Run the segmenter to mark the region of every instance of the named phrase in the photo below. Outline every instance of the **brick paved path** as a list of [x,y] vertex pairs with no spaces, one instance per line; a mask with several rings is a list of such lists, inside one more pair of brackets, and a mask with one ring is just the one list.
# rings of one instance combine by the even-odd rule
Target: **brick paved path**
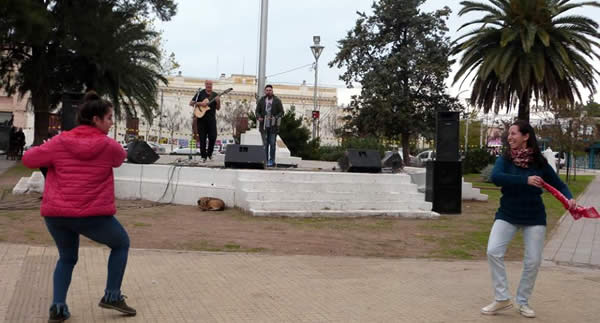
[[[570,214],[566,214],[561,220],[551,237],[544,250],[544,259],[552,261],[561,264],[590,267],[600,269],[600,219],[589,219],[583,218],[575,221]],[[585,206],[593,206],[600,211],[600,176],[598,176],[590,184],[582,196],[578,199],[578,203]]]
[[[123,317],[110,310],[101,309],[96,305],[104,289],[108,248],[81,248],[68,299],[72,315],[70,322],[345,322],[533,322],[520,316],[514,309],[496,317],[486,317],[479,314],[479,309],[493,298],[487,263],[480,261],[473,262],[455,261],[446,262],[425,260],[303,256],[275,256],[252,254],[163,251],[132,249],[123,289],[131,305],[138,309],[138,317]],[[0,318],[7,322],[45,322],[50,301],[52,272],[57,256],[56,248],[0,244]],[[598,293],[600,286],[600,270],[560,267],[550,263],[542,267],[531,305],[538,313],[537,322],[599,322]],[[507,263],[513,293],[520,274],[520,263]]]

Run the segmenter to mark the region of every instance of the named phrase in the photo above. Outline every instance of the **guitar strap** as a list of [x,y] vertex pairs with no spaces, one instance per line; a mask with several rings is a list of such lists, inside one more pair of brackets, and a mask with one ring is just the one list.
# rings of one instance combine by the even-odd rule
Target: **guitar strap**
[[199,98],[199,93],[201,92],[202,88],[199,88],[196,93],[194,97],[194,103],[197,103]]

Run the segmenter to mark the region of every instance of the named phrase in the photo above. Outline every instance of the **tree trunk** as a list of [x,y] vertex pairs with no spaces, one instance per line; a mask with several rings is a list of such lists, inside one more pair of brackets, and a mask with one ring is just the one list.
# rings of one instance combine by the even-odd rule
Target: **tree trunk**
[[518,119],[520,120],[524,120],[528,122],[529,122],[530,118],[530,106],[531,92],[530,90],[526,90],[521,96],[519,102]]
[[48,139],[49,115],[49,108],[48,95],[42,91],[32,91],[31,95],[32,97],[32,102],[34,109],[34,138],[33,145],[36,146],[42,144],[44,140]]
[[403,151],[403,156],[402,156],[405,166],[409,166],[410,164],[409,151],[409,134],[405,133],[401,134],[401,139]]

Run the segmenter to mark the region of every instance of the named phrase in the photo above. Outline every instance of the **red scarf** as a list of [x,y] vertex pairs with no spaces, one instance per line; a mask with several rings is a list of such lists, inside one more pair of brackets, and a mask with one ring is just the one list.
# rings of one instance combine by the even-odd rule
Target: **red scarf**
[[529,164],[532,162],[533,158],[533,150],[530,148],[520,148],[516,149],[511,149],[511,153],[512,161],[516,166],[524,168],[529,168]]

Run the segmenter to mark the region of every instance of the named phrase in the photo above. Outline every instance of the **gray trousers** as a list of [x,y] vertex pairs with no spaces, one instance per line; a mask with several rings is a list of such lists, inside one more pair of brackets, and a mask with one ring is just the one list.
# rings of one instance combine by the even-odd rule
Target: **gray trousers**
[[542,225],[525,226],[521,225],[514,225],[502,220],[496,220],[493,225],[489,238],[487,252],[487,256],[492,278],[493,286],[495,294],[495,299],[499,301],[510,299],[507,277],[504,262],[504,256],[508,245],[513,238],[518,229],[522,229],[525,249],[523,271],[517,292],[516,303],[520,305],[528,305],[528,300],[533,290],[535,283],[539,267],[541,263],[545,237],[546,226]]

